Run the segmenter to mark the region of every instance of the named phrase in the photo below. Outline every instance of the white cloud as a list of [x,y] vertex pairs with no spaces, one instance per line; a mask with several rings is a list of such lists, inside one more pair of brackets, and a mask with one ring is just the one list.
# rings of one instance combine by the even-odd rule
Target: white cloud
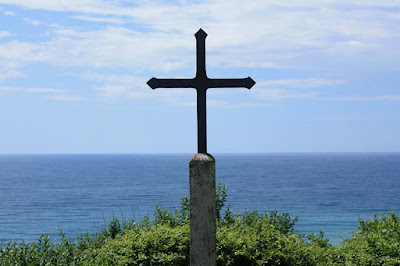
[[19,92],[28,93],[39,93],[43,94],[45,98],[53,100],[66,101],[80,101],[84,100],[84,98],[79,96],[67,94],[66,95],[66,91],[61,89],[47,88],[36,88],[22,87],[0,86],[0,93],[15,93]]
[[[248,102],[236,103],[232,103],[227,101],[219,100],[207,100],[207,107],[214,108],[253,108],[266,107],[270,107],[275,106],[275,105],[263,103]],[[196,105],[194,101],[193,102],[194,107]]]
[[146,84],[146,79],[141,78],[131,75],[102,74],[93,72],[92,71],[88,71],[80,75],[85,79],[101,85],[96,86],[96,88],[100,93],[99,95],[103,97],[122,97],[120,98],[127,97],[133,99],[142,99],[147,98],[151,96],[151,92]]
[[[177,36],[168,36],[162,33],[146,34],[140,33],[120,27],[107,27],[105,30],[80,32],[68,29],[56,30],[57,37],[50,41],[45,43],[41,43],[36,51],[32,50],[32,56],[49,63],[62,66],[78,66],[83,65],[101,67],[120,67],[138,70],[160,69],[166,71],[183,66],[187,60],[183,58],[188,54],[184,53],[174,60],[171,54],[176,55],[180,51],[187,51],[189,47],[194,47],[194,37],[189,46]],[[169,37],[170,41],[164,42]]]
[[20,6],[21,7],[31,9],[35,9],[51,11],[68,11],[84,13],[99,13],[116,12],[116,10],[120,10],[123,8],[118,8],[117,1],[109,1],[111,4],[105,1],[97,0],[72,0],[68,1],[60,0],[37,0],[33,1],[27,0],[1,0],[0,3]]
[[98,73],[91,71],[87,71],[81,74],[81,75],[84,79],[96,82],[102,83],[106,82],[111,83],[122,83],[126,84],[145,83],[146,81],[147,80],[131,75],[126,75],[108,74],[104,74]]
[[5,31],[0,31],[0,38],[12,36],[14,35],[10,33],[11,32]]
[[100,85],[95,86],[99,92],[99,96],[109,98],[127,98],[137,100],[151,98],[158,101],[169,102],[174,102],[188,99],[191,97],[195,96],[194,89],[162,89],[152,90],[146,83],[149,78],[144,78],[131,75],[102,74],[89,71],[81,75],[84,79],[89,80]]
[[[144,1],[137,2],[137,6],[131,7],[125,7],[120,5],[119,1],[86,0],[82,1],[42,0],[33,1],[25,0],[0,0],[0,3],[5,3],[17,5],[27,8],[57,11],[69,11],[80,13],[106,16],[110,14],[114,17],[72,16],[76,18],[96,21],[102,18],[104,22],[128,18],[147,27],[164,32],[177,32],[182,36],[193,34],[201,24],[215,39],[210,41],[215,48],[236,51],[245,47],[254,47],[265,52],[288,51],[295,53],[303,52],[303,49],[329,49],[346,44],[369,43],[377,38],[389,38],[399,35],[395,30],[399,20],[396,16],[389,16],[397,13],[387,8],[380,10],[368,9],[373,5],[368,1],[360,1],[354,3],[331,1],[325,1],[317,3],[313,1],[253,1],[249,3],[236,0],[205,1],[201,3],[184,3],[179,5]],[[372,6],[376,8],[397,6],[393,1],[380,1]]]
[[45,96],[45,98],[52,100],[65,101],[81,101],[85,99],[79,96],[70,95],[66,94],[60,94],[58,95]]
[[[101,68],[123,68],[138,72],[151,70],[164,72],[187,65],[188,60],[192,68],[194,68],[194,52],[187,56],[187,51],[194,47],[194,37],[189,46],[178,37],[171,37],[171,40],[166,45],[163,40],[167,37],[163,33],[149,34],[139,34],[133,31],[118,27],[109,27],[104,30],[81,32],[73,30],[57,28],[53,34],[57,36],[50,41],[38,43],[23,42],[15,40],[7,43],[0,43],[0,61],[1,65],[16,69],[21,68],[32,63],[46,63],[51,65],[68,67],[83,66]],[[180,56],[171,58],[171,54],[178,54],[177,50],[181,52]]]
[[37,26],[41,24],[42,23],[38,20],[34,20],[29,18],[23,18],[24,21],[34,26]]
[[258,82],[257,85],[260,87],[265,87],[296,88],[314,88],[330,86],[344,83],[344,81],[340,80],[335,80],[320,78],[306,78],[304,79],[289,79],[271,80]]
[[[32,9],[67,12],[66,18],[97,22],[91,26],[78,28],[67,24],[72,21],[60,20],[65,25],[46,25],[47,36],[41,42],[15,41],[0,44],[0,64],[7,67],[8,72],[0,70],[0,80],[18,76],[24,66],[33,63],[45,63],[52,66],[73,67],[86,67],[106,72],[112,69],[122,69],[134,75],[105,75],[87,71],[82,77],[96,84],[97,91],[103,97],[126,97],[137,99],[156,97],[164,101],[178,98],[177,102],[186,102],[194,93],[189,90],[149,90],[145,84],[148,70],[160,77],[178,69],[195,70],[195,39],[193,35],[200,26],[209,34],[207,41],[207,66],[266,68],[310,68],[325,71],[325,64],[342,60],[334,66],[339,70],[345,60],[362,68],[359,58],[367,60],[375,58],[397,63],[400,55],[400,17],[397,11],[398,1],[384,0],[378,2],[370,0],[357,1],[327,0],[318,2],[309,0],[289,1],[256,0],[248,2],[236,0],[207,0],[200,3],[186,2],[175,4],[164,2],[136,1],[134,6],[126,7],[121,1],[83,0],[0,0],[1,3]],[[257,82],[257,87],[252,94],[259,99],[277,101],[288,99],[322,99],[321,93],[314,89],[340,84],[344,81],[319,78],[302,78]],[[38,25],[40,21],[26,18],[27,22]],[[397,99],[395,95],[385,95],[382,99]],[[8,31],[2,31],[0,37],[10,36]],[[110,28],[110,23],[119,24]],[[297,92],[298,87],[305,90]]]
[[384,95],[378,98],[378,99],[382,100],[395,101],[400,101],[400,95]]
[[40,46],[32,43],[23,42],[19,42],[15,40],[7,43],[0,43],[0,62],[2,66],[7,65],[10,67],[22,66],[35,61],[40,61],[41,50]]
[[[392,101],[396,101],[400,100],[400,95],[367,96],[338,96],[334,97],[330,96],[325,96],[323,92],[316,89],[321,89],[335,85],[345,83],[345,81],[341,80],[318,78],[307,78],[303,79],[286,79],[262,81],[258,82],[256,90],[251,90],[251,93],[258,98],[269,101],[280,101],[290,99],[324,100],[349,101],[374,101],[379,100]],[[300,89],[302,90],[295,90]]]
[[[257,82],[257,89],[250,92],[256,97],[268,101],[280,101],[290,99],[297,99],[320,100],[321,98],[322,92],[315,89],[327,88],[326,87],[334,85],[343,83],[345,81],[339,80],[328,79],[322,78],[304,78],[302,79],[288,79],[270,80]],[[295,89],[303,89],[300,91]]]
[[99,95],[106,97],[121,97],[126,96],[129,91],[131,90],[132,86],[122,85],[108,85],[104,86],[97,88],[102,93]]
[[57,93],[64,92],[64,90],[57,89],[51,88],[32,88],[20,87],[16,87],[0,86],[0,91],[7,92],[20,92],[39,93]]
[[98,17],[94,17],[86,16],[80,15],[82,16],[71,16],[70,18],[86,21],[95,22],[113,23],[116,24],[123,24],[126,22],[122,19],[116,18]]
[[0,67],[0,83],[4,80],[5,80],[9,78],[23,77],[23,73],[11,69],[7,69]]
[[252,94],[258,98],[268,101],[279,101],[291,99],[309,99],[307,100],[313,99],[317,99],[320,94],[319,92],[301,92],[283,89],[260,89],[252,91]]
[[[310,66],[306,59],[311,57],[321,61],[333,54],[337,57],[350,55],[355,58],[369,54],[379,56],[383,55],[399,54],[400,35],[396,29],[400,26],[400,20],[395,11],[387,8],[394,6],[393,1],[381,1],[372,5],[370,1],[360,1],[356,3],[329,1],[316,2],[312,1],[253,1],[249,3],[236,0],[205,1],[201,3],[188,2],[179,4],[159,3],[140,1],[133,7],[122,6],[120,1],[83,0],[79,1],[45,0],[30,1],[26,0],[0,0],[0,3],[17,5],[25,8],[55,11],[70,11],[78,14],[69,18],[108,23],[121,23],[126,21],[127,27],[107,27],[95,30],[86,30],[64,27],[54,30],[54,37],[49,41],[35,44],[38,49],[32,50],[31,61],[42,61],[52,64],[64,66],[91,65],[98,67],[122,67],[146,70],[160,68],[165,72],[184,67],[193,67],[195,42],[193,35],[201,25],[209,34],[207,40],[208,64],[222,66],[274,68],[301,67]],[[132,22],[151,30],[146,32],[128,29]],[[392,44],[388,50],[388,43]]]
[[5,11],[2,13],[6,16],[15,16],[15,13],[11,11]]
[[400,101],[400,95],[392,95],[372,96],[340,96],[334,97],[330,96],[330,97],[320,95],[311,99],[317,100],[328,101],[353,101],[357,102],[374,101]]

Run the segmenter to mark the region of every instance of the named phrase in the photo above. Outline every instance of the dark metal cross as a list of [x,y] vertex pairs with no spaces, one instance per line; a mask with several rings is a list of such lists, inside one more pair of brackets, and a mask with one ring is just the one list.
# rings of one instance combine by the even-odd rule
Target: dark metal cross
[[249,89],[255,84],[254,80],[249,77],[242,79],[211,79],[207,77],[205,63],[205,39],[208,35],[201,29],[195,34],[196,40],[196,76],[192,79],[163,79],[151,78],[147,83],[152,89],[161,88],[195,88],[197,92],[197,105],[198,139],[198,153],[207,153],[207,144],[206,121],[206,93],[207,89],[212,88],[242,87]]

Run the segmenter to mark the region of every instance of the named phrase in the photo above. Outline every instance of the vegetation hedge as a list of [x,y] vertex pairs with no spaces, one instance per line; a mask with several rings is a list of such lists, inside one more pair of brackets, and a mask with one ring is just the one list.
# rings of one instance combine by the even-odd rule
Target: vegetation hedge
[[[349,238],[334,246],[330,244],[322,232],[308,236],[294,233],[294,226],[298,219],[276,212],[245,211],[240,213],[233,213],[228,206],[222,216],[221,212],[226,202],[227,188],[219,183],[216,197],[218,218],[217,225],[217,265],[400,265],[400,220],[393,212],[379,217],[375,214],[374,218],[365,221],[361,220],[357,231]],[[59,240],[50,239],[49,234],[41,236],[38,241],[31,244],[17,242],[12,240],[7,243],[2,243],[0,249],[0,265],[189,265],[189,245],[190,241],[189,216],[189,199],[183,196],[180,208],[169,211],[157,207],[154,218],[144,217],[141,221],[127,220],[121,221],[115,217],[101,230],[92,234],[80,234],[75,241],[68,239],[61,229]]]

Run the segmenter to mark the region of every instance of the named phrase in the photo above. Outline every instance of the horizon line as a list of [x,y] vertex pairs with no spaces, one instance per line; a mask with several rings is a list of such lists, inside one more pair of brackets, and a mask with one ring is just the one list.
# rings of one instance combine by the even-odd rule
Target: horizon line
[[[216,152],[211,154],[229,155],[230,154],[255,155],[260,154],[258,155],[265,154],[371,154],[394,153],[400,153],[400,151],[299,151],[301,152],[295,151],[288,152]],[[0,153],[0,156],[11,155],[185,155],[196,154],[198,153],[180,152],[145,152],[117,153],[112,152],[108,153]]]

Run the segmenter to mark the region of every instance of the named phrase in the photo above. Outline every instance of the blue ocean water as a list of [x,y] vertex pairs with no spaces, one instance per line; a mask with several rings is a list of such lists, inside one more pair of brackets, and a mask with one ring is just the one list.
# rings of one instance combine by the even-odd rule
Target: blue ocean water
[[[139,219],[144,215],[152,215],[156,205],[170,209],[180,204],[179,196],[188,195],[188,165],[191,154],[173,154],[153,155],[134,154],[130,155],[0,155],[0,242],[12,239],[34,242],[42,234],[49,232],[55,237],[59,227],[70,237],[76,237],[76,232],[91,232],[103,226],[114,215],[118,217]],[[400,215],[400,153],[301,153],[297,154],[215,154],[217,174],[217,180],[221,180],[228,188],[228,204],[235,210],[253,209],[286,212],[300,219],[296,227],[297,231],[306,234],[317,233],[321,230],[331,239],[331,243],[338,243],[345,236],[356,230],[359,218],[371,218],[375,212],[381,213],[393,210]]]

